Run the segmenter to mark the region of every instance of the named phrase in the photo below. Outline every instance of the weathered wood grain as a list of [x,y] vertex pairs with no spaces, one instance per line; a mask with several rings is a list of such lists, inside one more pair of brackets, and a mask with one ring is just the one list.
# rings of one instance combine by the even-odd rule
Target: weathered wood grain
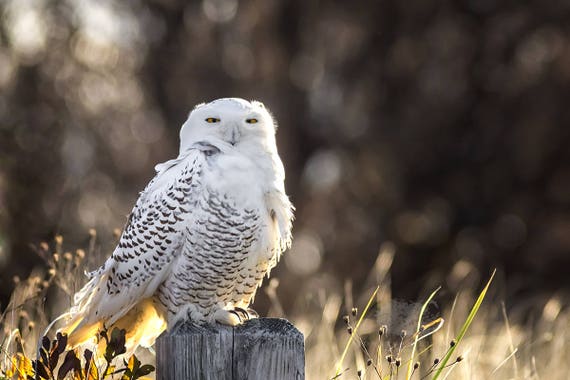
[[234,328],[220,325],[210,326],[199,326],[188,323],[182,324],[161,335],[156,342],[157,364],[157,380],[189,380],[208,379],[233,380],[304,380],[304,346],[303,335],[290,323],[283,319],[262,318],[252,320]]

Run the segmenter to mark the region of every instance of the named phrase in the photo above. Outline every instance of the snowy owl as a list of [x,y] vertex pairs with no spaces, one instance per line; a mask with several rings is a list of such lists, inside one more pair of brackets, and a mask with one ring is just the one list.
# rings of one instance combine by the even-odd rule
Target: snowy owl
[[180,130],[180,148],[178,157],[155,166],[157,174],[140,194],[114,252],[100,268],[89,274],[90,280],[74,297],[74,305],[67,314],[68,322],[61,332],[69,334],[69,344],[75,346],[93,338],[101,328],[119,327],[127,330],[127,347],[150,346],[161,332],[181,321],[190,320],[199,323],[218,323],[235,325],[252,316],[249,306],[263,279],[277,263],[283,251],[290,246],[293,209],[284,188],[284,168],[277,151],[275,136],[276,123],[262,103],[235,98],[225,98],[196,106]]

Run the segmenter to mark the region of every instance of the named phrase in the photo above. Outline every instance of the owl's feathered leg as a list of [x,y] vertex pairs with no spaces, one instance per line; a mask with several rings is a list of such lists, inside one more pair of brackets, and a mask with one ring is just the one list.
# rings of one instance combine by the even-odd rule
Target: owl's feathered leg
[[171,329],[175,326],[186,321],[190,321],[198,324],[217,323],[230,326],[235,326],[240,324],[250,318],[246,318],[247,311],[241,309],[246,313],[243,315],[233,309],[229,310],[225,309],[223,304],[220,303],[212,307],[212,311],[208,312],[194,304],[189,304],[182,307],[179,310],[175,315],[171,315],[168,321],[168,328]]

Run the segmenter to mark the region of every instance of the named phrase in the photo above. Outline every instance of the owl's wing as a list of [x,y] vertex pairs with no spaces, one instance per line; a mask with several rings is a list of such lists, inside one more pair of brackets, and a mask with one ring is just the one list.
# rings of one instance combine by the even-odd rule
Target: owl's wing
[[183,241],[184,222],[190,218],[194,204],[200,190],[199,179],[205,156],[201,149],[191,149],[183,156],[164,164],[154,178],[140,195],[123,231],[118,245],[111,256],[102,267],[90,274],[90,281],[74,296],[74,305],[70,312],[72,321],[62,331],[68,334],[71,345],[77,345],[93,337],[102,326],[109,327],[126,317],[131,309],[137,309],[137,315],[145,315],[160,316],[160,311],[148,309],[154,306],[148,301],[169,273],[180,252]]

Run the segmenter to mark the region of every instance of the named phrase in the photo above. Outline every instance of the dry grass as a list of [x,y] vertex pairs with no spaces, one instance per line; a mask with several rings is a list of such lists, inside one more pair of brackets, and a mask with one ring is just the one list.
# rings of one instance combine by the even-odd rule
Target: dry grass
[[[363,308],[378,283],[380,287],[374,304],[358,330],[358,334],[367,350],[362,349],[358,339],[352,344],[347,357],[343,362],[341,379],[364,379],[407,379],[407,363],[411,354],[421,303],[408,303],[392,299],[390,291],[390,268],[394,254],[394,247],[388,243],[382,248],[368,280],[368,286],[354,302],[349,301],[354,297],[345,293],[344,298],[337,292],[323,293],[316,297],[320,302],[316,307],[299,309],[291,318],[306,336],[307,379],[332,379],[335,375],[335,364],[341,356],[344,347],[350,338],[343,317],[348,314],[352,322],[351,308],[359,306]],[[567,379],[570,372],[570,365],[567,359],[570,352],[570,313],[562,299],[555,295],[534,300],[529,300],[528,305],[511,305],[511,313],[506,313],[504,303],[499,296],[502,285],[498,280],[492,286],[469,330],[457,347],[447,367],[442,372],[440,379]],[[417,355],[412,363],[412,371],[416,361],[420,362],[419,368],[413,371],[412,379],[432,379],[435,373],[432,369],[434,361],[441,361],[466,320],[481,289],[481,277],[474,268],[464,262],[458,262],[446,282],[458,290],[455,299],[448,304],[441,305],[440,313],[428,311],[428,316],[422,320],[424,324],[441,317],[446,321],[439,330],[418,343]],[[380,337],[378,330],[387,329]],[[381,348],[379,360],[375,355]],[[434,289],[426,289],[426,296]],[[344,289],[351,289],[350,283]],[[395,366],[397,358],[400,365]]]
[[[471,326],[461,341],[455,340],[471,311],[487,274],[481,276],[468,262],[457,262],[442,288],[457,295],[451,302],[438,306],[435,301],[425,302],[433,289],[426,289],[426,297],[418,303],[396,300],[391,297],[390,271],[396,248],[390,244],[384,244],[360,296],[353,296],[352,283],[346,282],[343,287],[330,285],[336,281],[325,276],[320,286],[311,285],[312,291],[307,291],[289,317],[306,336],[307,379],[395,379],[433,379],[441,366],[440,379],[566,379],[570,370],[568,359],[570,314],[561,295],[529,300],[528,305],[509,305],[509,300],[502,300],[499,296],[502,285],[498,280],[492,286]],[[49,320],[69,306],[72,294],[81,286],[86,258],[98,256],[93,230],[87,251],[64,252],[61,236],[52,245],[41,244],[37,251],[47,264],[47,270],[35,270],[27,280],[15,280],[16,286],[11,300],[0,321],[0,371],[10,368],[12,355],[19,352],[34,359],[37,343]],[[265,290],[272,302],[271,315],[284,316],[278,297],[278,281],[270,281]],[[443,366],[441,361],[451,350],[450,360]],[[345,358],[340,361],[344,348],[348,347]],[[147,353],[143,363],[153,358]],[[425,313],[420,313],[425,304]]]

